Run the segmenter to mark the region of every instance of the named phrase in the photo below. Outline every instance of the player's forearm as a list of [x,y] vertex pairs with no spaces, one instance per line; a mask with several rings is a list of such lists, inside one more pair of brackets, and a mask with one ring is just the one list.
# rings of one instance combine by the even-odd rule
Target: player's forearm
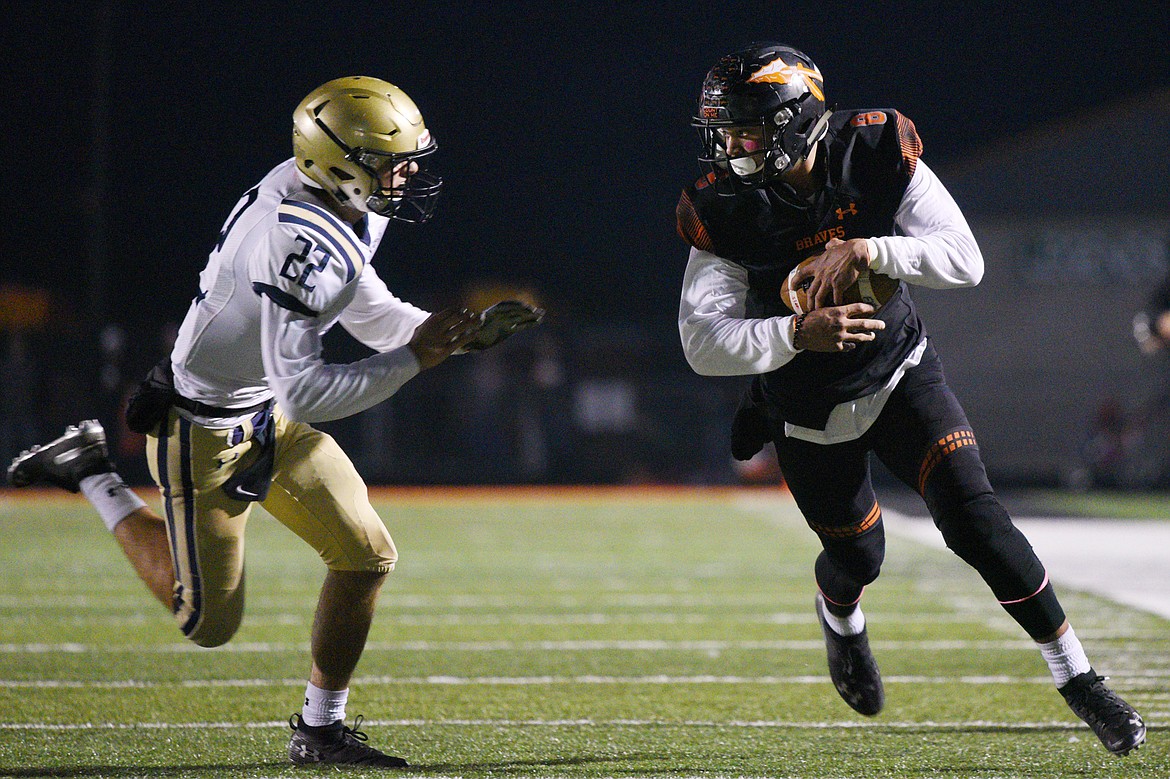
[[791,344],[793,316],[762,319],[705,318],[693,315],[680,320],[680,334],[684,353],[689,364],[697,374],[711,376],[752,375],[771,372],[789,362],[798,353]]
[[679,315],[679,330],[684,353],[693,370],[702,375],[748,375],[765,373],[788,363],[797,354],[792,344],[792,316],[750,319],[745,316],[748,285],[745,270],[711,253],[695,249],[691,252],[684,276]]
[[294,420],[311,423],[343,418],[367,409],[391,396],[406,382],[419,372],[419,362],[408,347],[403,346],[349,364],[329,364],[324,361],[322,344],[316,321],[274,305],[263,308],[261,327],[262,357],[268,383],[285,414]]
[[982,255],[973,237],[969,232],[942,230],[925,236],[892,236],[867,239],[871,258],[870,266],[873,270],[916,285],[939,289],[969,287],[978,284],[983,277],[984,265]]
[[934,288],[974,287],[983,278],[984,266],[982,254],[966,220],[954,199],[924,161],[919,161],[895,216],[900,235],[867,238],[870,255],[870,268],[912,284]]
[[430,316],[429,312],[400,299],[391,293],[370,268],[360,276],[358,294],[341,315],[340,324],[359,341],[378,352],[385,352],[406,345],[412,337],[416,328]]
[[318,361],[306,362],[300,370],[279,373],[269,372],[269,382],[284,413],[294,420],[308,423],[323,422],[347,417],[365,410],[392,396],[408,381],[419,373],[419,362],[410,349],[404,346],[348,364],[331,364]]

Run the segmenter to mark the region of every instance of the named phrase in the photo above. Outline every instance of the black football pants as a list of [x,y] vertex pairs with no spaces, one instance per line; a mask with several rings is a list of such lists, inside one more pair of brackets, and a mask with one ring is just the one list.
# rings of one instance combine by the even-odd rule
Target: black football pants
[[992,492],[967,416],[946,383],[938,356],[929,344],[920,365],[907,371],[872,427],[858,440],[825,446],[783,436],[783,422],[774,425],[773,433],[781,471],[808,524],[820,537],[823,549],[815,564],[816,581],[831,609],[845,615],[860,600],[863,587],[877,578],[885,553],[884,529],[871,478],[869,455],[872,451],[891,472],[922,496],[949,549],[975,568],[1010,615],[1036,640],[1053,634],[1065,619],[1041,562]]

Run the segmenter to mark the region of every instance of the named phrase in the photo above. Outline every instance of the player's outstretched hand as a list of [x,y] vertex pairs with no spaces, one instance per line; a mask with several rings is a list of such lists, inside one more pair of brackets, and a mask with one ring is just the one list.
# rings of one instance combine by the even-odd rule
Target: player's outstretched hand
[[447,308],[434,313],[419,325],[407,345],[415,355],[419,362],[421,371],[437,366],[452,354],[465,349],[480,330],[482,326],[480,315],[465,308]]
[[854,350],[859,344],[874,340],[878,331],[885,329],[885,322],[864,317],[875,312],[875,307],[864,303],[852,303],[848,305],[814,309],[805,316],[796,341],[797,348],[820,352],[840,352]]
[[544,311],[519,301],[508,300],[497,303],[486,310],[480,315],[482,325],[466,346],[467,351],[481,351],[499,343],[514,333],[537,324],[543,319]]

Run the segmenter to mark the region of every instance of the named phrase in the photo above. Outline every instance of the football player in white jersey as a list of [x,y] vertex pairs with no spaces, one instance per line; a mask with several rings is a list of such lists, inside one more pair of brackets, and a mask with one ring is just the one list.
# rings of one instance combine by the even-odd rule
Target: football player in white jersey
[[[302,712],[292,715],[291,761],[405,767],[406,761],[370,747],[363,733],[344,724],[348,685],[365,643],[380,586],[398,558],[393,540],[370,504],[362,478],[334,440],[309,424],[350,416],[385,400],[415,375],[456,353],[486,348],[540,319],[540,311],[514,302],[480,314],[457,308],[431,314],[393,296],[370,264],[390,220],[421,222],[429,218],[443,182],[425,168],[437,147],[416,105],[402,90],[382,80],[360,76],[331,80],[308,95],[294,111],[293,157],[277,165],[233,207],[214,247],[170,358],[155,369],[131,404],[127,423],[146,434],[151,472],[161,491],[164,511],[160,518],[129,490],[108,461],[103,428],[94,420],[69,428],[61,438],[16,457],[7,474],[15,486],[45,481],[87,495],[150,590],[173,613],[185,637],[207,648],[227,643],[241,623],[244,601],[244,530],[252,505],[256,502],[317,550],[328,569],[311,631],[312,664]],[[324,362],[321,337],[336,322],[377,353],[349,365]]]

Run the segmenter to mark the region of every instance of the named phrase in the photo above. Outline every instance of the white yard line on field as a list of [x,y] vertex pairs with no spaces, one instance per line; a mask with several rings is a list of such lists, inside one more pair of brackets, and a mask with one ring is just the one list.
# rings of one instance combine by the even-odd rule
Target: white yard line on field
[[[582,652],[605,651],[645,652],[678,651],[682,652],[773,651],[823,651],[824,640],[788,640],[643,640],[435,641],[369,642],[365,651],[455,652]],[[27,643],[0,644],[0,654],[84,654],[91,653],[114,654],[121,653],[144,654],[201,653],[207,650],[190,643],[142,644],[87,644],[70,643]],[[1026,639],[982,640],[947,639],[943,640],[876,640],[871,643],[875,648],[889,650],[945,651],[999,650],[1004,651],[1035,651],[1034,645]],[[215,649],[220,653],[254,653],[303,652],[309,648],[308,642],[236,642]]]
[[[1079,722],[1057,721],[1004,722],[983,720],[938,722],[874,721],[796,722],[776,720],[685,720],[681,721],[637,719],[458,719],[439,719],[363,720],[364,725],[375,727],[428,727],[443,726],[466,727],[634,728],[643,727],[654,728],[779,729],[809,730],[854,729],[932,731],[996,730],[1009,731],[1058,730],[1084,730],[1086,725]],[[136,730],[247,729],[289,728],[288,721],[266,721],[262,722],[210,722],[88,723],[66,724],[44,723],[0,723],[0,730],[34,731]]]
[[[381,676],[355,677],[354,685],[474,686],[632,685],[817,685],[829,683],[828,675],[769,676],[665,675],[621,676],[591,675],[565,676],[464,676],[436,675],[420,677]],[[138,680],[77,680],[55,679],[0,680],[0,689],[121,689],[297,687],[305,685],[303,679],[288,678],[280,679],[240,679]],[[1049,685],[1053,682],[1049,676],[973,675],[959,676],[894,675],[882,677],[886,684],[924,684],[989,686],[1030,684]],[[1126,687],[1160,689],[1170,677],[1170,670],[1145,670],[1127,674]]]
[[[386,610],[393,613],[385,618],[399,625],[434,626],[546,625],[551,626],[597,625],[724,624],[817,625],[816,615],[811,608],[789,611],[732,612],[725,609],[713,614],[664,612],[591,613],[491,613],[480,611],[449,613],[410,614],[396,611],[398,603],[387,596]],[[132,609],[131,603],[110,602],[89,607],[79,606],[69,597],[27,599],[0,597],[0,622],[7,626],[39,624],[46,619],[43,609],[60,609],[71,613],[52,617],[55,624],[75,624],[90,627],[97,625],[147,625],[157,623],[162,612],[149,611],[125,616],[119,609]],[[976,621],[968,613],[913,613],[883,612],[878,609],[867,613],[880,614],[882,624],[932,625],[942,623],[969,623]],[[246,619],[250,627],[271,625],[290,626],[308,625],[313,618],[312,607],[299,614],[266,614],[254,608]],[[675,606],[682,611],[694,608],[688,597],[678,597]]]
[[[605,676],[601,675],[512,677],[435,675],[423,677],[374,676],[354,678],[354,685],[511,686],[573,685],[668,685],[683,684],[706,685],[712,684],[741,685],[826,684],[829,680],[827,675],[775,676],[725,676],[703,675],[682,676],[664,675],[634,676]],[[231,688],[304,686],[304,679],[259,679],[199,679],[172,681],[109,680],[0,680],[0,688],[69,689],[142,689],[224,687]],[[894,684],[951,684],[984,685],[1051,684],[1050,677],[978,676],[944,677],[906,675],[884,677],[884,682]]]

